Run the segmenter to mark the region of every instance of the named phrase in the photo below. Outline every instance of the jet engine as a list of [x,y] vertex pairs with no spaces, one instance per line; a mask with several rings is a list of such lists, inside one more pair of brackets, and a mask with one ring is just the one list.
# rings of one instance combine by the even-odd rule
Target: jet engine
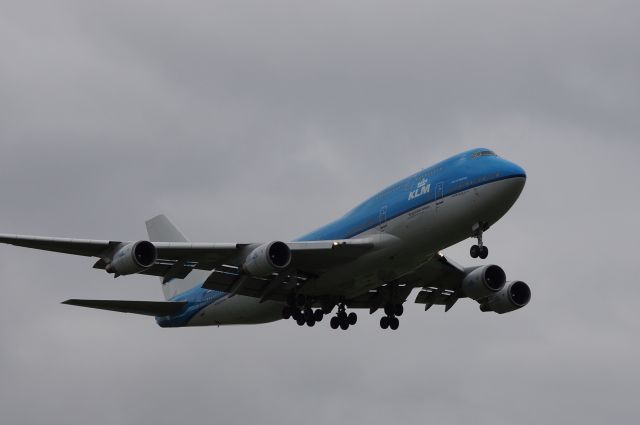
[[253,250],[247,257],[241,269],[249,275],[260,277],[267,276],[277,271],[281,271],[289,266],[292,256],[289,246],[285,242],[276,241],[261,245]]
[[140,241],[127,244],[118,249],[113,255],[111,261],[105,268],[108,273],[112,273],[118,275],[129,275],[141,272],[153,266],[157,258],[157,252],[156,248],[151,242],[145,241]]
[[527,305],[531,298],[531,291],[528,285],[521,281],[516,281],[508,283],[500,292],[488,298],[485,303],[480,306],[482,312],[492,311],[501,314],[507,313],[521,308]]
[[462,290],[464,295],[475,300],[481,299],[497,293],[505,287],[506,279],[506,274],[499,266],[493,265],[488,265],[476,269],[467,275],[464,279],[462,285]]

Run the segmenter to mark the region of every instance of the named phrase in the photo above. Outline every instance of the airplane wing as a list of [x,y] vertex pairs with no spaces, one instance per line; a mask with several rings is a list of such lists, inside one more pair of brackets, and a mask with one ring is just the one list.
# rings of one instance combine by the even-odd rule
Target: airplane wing
[[[240,266],[246,257],[261,244],[257,243],[202,243],[180,242],[153,242],[157,252],[157,258],[153,265],[140,273],[170,278],[183,278],[193,269],[212,270],[223,265]],[[370,239],[296,242],[287,243],[292,255],[291,268],[295,268],[300,273],[312,275],[321,273],[328,268],[354,259],[375,246]],[[100,240],[76,239],[0,234],[0,242],[17,246],[75,255],[100,258],[93,267],[100,269],[105,269],[115,251],[133,242]]]
[[465,297],[462,293],[462,283],[466,276],[477,267],[465,268],[439,253],[429,261],[425,263],[411,273],[403,277],[402,281],[413,287],[422,287],[421,291],[417,295],[415,302],[419,304],[424,304],[426,311],[434,305],[445,305],[445,311],[449,311],[456,303],[459,299]]
[[[441,254],[437,254],[412,272],[369,292],[347,301],[347,306],[351,308],[367,308],[374,312],[388,302],[399,304],[403,303],[415,288],[423,288],[416,299],[416,303],[424,304],[428,308],[435,304],[445,305],[447,311],[463,296],[461,292],[462,282],[472,268],[464,268]],[[284,301],[290,291],[298,282],[304,285],[304,280],[292,273],[284,273],[263,278],[241,276],[236,270],[219,268],[213,271],[203,285],[203,288],[217,290],[224,292],[258,298],[262,301],[266,299]]]
[[152,316],[164,316],[176,314],[186,306],[187,302],[166,302],[144,301],[131,301],[109,300],[89,300],[71,299],[61,303],[64,304],[99,309],[127,313]]

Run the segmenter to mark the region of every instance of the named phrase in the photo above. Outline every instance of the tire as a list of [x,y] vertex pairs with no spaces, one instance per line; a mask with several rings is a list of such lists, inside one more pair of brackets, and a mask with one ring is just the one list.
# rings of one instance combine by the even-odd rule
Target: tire
[[330,323],[330,327],[335,330],[336,328],[337,330],[340,325],[339,319],[335,316],[331,318]]
[[348,316],[348,321],[349,325],[355,325],[357,322],[357,314],[354,312],[350,312]]
[[304,310],[304,317],[306,321],[310,320],[314,318],[314,311],[308,308]]
[[349,323],[346,321],[341,321],[340,326],[341,329],[343,330],[347,330],[349,327]]
[[306,322],[306,321],[303,317],[299,317],[296,321],[299,326],[303,326]]
[[487,247],[485,246],[484,246],[480,249],[479,256],[481,259],[485,259],[488,257],[489,251]]
[[395,305],[395,312],[394,310],[395,316],[401,317],[404,312],[404,308],[402,304],[399,304]]
[[389,326],[389,317],[385,316],[383,316],[380,320],[380,327],[383,329],[387,329]]
[[311,318],[306,320],[306,322],[307,326],[312,327],[314,326],[316,322],[314,318],[312,316]]
[[470,256],[473,258],[478,258],[480,254],[480,247],[477,245],[473,245],[470,250]]
[[302,317],[302,313],[297,309],[292,309],[292,318],[297,321],[298,320]]
[[320,322],[323,320],[324,314],[322,310],[320,309],[314,311],[314,318],[316,322]]
[[384,311],[385,315],[390,316],[392,316],[394,313],[394,307],[391,303],[387,303],[384,307]]
[[392,330],[397,330],[399,326],[399,319],[395,317],[394,317],[390,319],[390,321],[389,325]]

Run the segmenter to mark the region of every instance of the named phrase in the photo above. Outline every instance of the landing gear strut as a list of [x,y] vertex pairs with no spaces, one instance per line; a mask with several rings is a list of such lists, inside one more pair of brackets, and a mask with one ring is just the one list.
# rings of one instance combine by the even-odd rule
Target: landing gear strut
[[470,252],[470,256],[473,258],[478,258],[485,259],[488,257],[489,251],[487,247],[483,243],[483,238],[484,226],[481,224],[475,224],[472,229],[473,231],[473,236],[478,239],[478,244],[471,247]]
[[380,320],[380,325],[382,329],[388,329],[397,330],[399,326],[399,321],[398,317],[403,314],[404,309],[402,304],[397,304],[387,303],[384,308],[385,315]]
[[330,321],[330,325],[332,329],[336,329],[340,328],[343,330],[347,330],[351,326],[357,324],[357,317],[356,313],[352,312],[348,314],[346,312],[346,308],[343,302],[338,305],[338,311],[336,316],[332,317]]

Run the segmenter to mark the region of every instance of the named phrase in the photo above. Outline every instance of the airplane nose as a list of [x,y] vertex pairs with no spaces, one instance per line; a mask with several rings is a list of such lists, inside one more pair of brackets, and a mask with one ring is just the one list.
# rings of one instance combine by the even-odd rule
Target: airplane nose
[[524,181],[525,179],[526,181],[526,173],[524,169],[518,165],[514,163],[507,161],[505,161],[504,171],[504,175],[507,177],[522,177]]
[[503,170],[503,174],[507,180],[505,187],[505,192],[507,192],[509,197],[512,198],[514,203],[516,198],[517,199],[524,188],[526,181],[527,176],[525,170],[517,164],[507,161],[505,162]]

